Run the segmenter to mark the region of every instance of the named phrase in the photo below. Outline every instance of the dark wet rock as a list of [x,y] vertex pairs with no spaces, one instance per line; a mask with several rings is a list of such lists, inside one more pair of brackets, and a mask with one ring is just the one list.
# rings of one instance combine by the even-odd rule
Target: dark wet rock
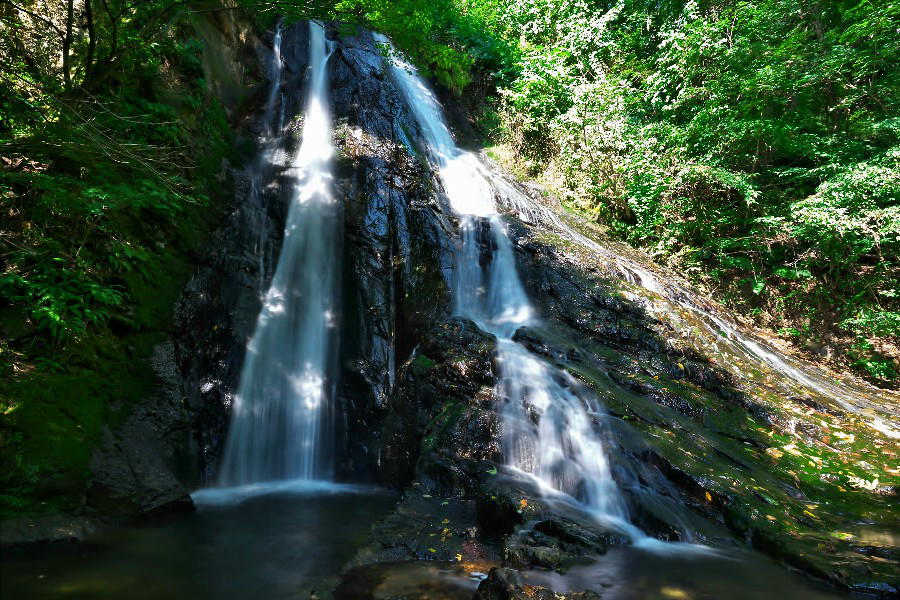
[[520,569],[541,568],[563,572],[574,565],[592,562],[593,558],[606,552],[610,544],[627,544],[630,540],[615,532],[601,530],[596,526],[583,520],[579,522],[565,517],[551,516],[520,528],[513,534],[506,538],[503,555],[504,565]]
[[493,568],[487,578],[480,584],[474,600],[599,600],[602,596],[592,591],[569,592],[564,594],[557,593],[547,588],[525,584],[517,571],[507,568]]
[[624,535],[602,529],[591,517],[573,506],[560,503],[549,503],[543,498],[540,490],[530,481],[518,479],[501,471],[482,483],[476,502],[477,519],[485,535],[504,537],[503,555],[504,565],[523,569],[536,567],[562,571],[573,565],[591,561],[589,557],[604,554],[609,546],[631,543]]
[[585,523],[580,523],[564,517],[553,517],[539,521],[533,525],[532,529],[536,532],[555,538],[562,544],[581,553],[595,553],[600,554],[604,553],[609,545],[616,544],[620,545],[629,543],[628,538],[620,534],[610,531],[605,531]]
[[420,485],[413,485],[390,515],[374,525],[369,544],[358,552],[351,564],[355,566],[376,563],[409,560],[464,561],[470,562],[497,561],[500,552],[494,545],[484,542],[477,522],[474,502],[466,499],[436,496],[425,492]]
[[99,515],[106,520],[147,518],[193,511],[193,505],[187,490],[177,475],[197,467],[192,463],[191,418],[182,402],[179,386],[179,374],[175,363],[173,345],[169,343],[156,346],[152,363],[157,377],[154,393],[137,404],[122,425],[113,430],[107,428],[103,434],[103,442],[93,454],[90,465],[91,472],[86,502],[88,511]]
[[484,532],[493,536],[501,536],[525,529],[537,529],[545,534],[561,537],[565,542],[589,548],[595,543],[601,545],[629,543],[625,537],[603,531],[591,516],[572,503],[554,502],[544,497],[543,492],[535,482],[499,467],[496,473],[484,478],[477,492],[476,505],[478,521]]
[[519,481],[499,472],[484,481],[478,492],[476,504],[478,522],[489,535],[499,536],[511,534],[516,528],[544,511],[543,503],[534,499],[538,492],[532,486],[524,485]]
[[193,504],[186,489],[162,460],[163,453],[157,453],[156,442],[138,421],[131,421],[115,434],[108,430],[104,434],[103,444],[94,454],[90,466],[92,473],[90,485],[87,492],[88,510],[103,515],[104,519],[152,517],[169,513],[189,512],[193,510]]
[[385,451],[382,472],[388,482],[410,481],[414,476],[429,490],[437,494],[462,495],[471,494],[500,457],[499,436],[499,422],[493,403],[493,358],[496,339],[477,328],[470,320],[453,319],[437,323],[425,333],[420,346],[398,373],[398,387],[387,408],[388,417],[385,423]]
[[333,110],[338,123],[335,140],[340,155],[336,180],[345,206],[345,234],[342,325],[341,424],[341,470],[356,477],[378,473],[383,465],[389,468],[378,476],[382,480],[393,478],[397,470],[383,462],[387,451],[380,424],[391,410],[386,405],[401,381],[397,367],[407,362],[428,328],[445,315],[450,302],[443,275],[450,263],[449,227],[441,213],[435,210],[432,175],[417,156],[414,141],[418,139],[418,129],[396,87],[386,76],[382,54],[369,33],[361,29],[356,36],[343,35],[330,63]]

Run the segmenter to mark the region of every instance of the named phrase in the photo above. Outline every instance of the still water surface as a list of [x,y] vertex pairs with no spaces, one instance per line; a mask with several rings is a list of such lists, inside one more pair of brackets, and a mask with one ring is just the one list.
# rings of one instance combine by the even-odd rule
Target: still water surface
[[316,583],[337,572],[367,540],[372,523],[386,514],[396,499],[386,494],[356,493],[308,494],[284,493],[251,497],[238,504],[203,505],[194,515],[166,525],[121,530],[88,544],[57,546],[34,555],[5,555],[0,570],[0,596],[5,600],[55,599],[206,600],[305,598]]

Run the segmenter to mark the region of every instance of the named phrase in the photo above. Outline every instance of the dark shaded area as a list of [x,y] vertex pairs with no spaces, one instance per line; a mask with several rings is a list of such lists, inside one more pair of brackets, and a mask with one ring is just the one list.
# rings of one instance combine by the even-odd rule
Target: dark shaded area
[[36,548],[32,551],[3,554],[1,597],[20,600],[43,598],[144,599],[215,599],[272,598],[308,595],[323,578],[338,573],[343,565],[366,540],[369,525],[384,514],[395,501],[390,495],[337,494],[324,496],[274,495],[255,498],[233,506],[204,506],[194,516],[163,525],[109,531],[85,544]]

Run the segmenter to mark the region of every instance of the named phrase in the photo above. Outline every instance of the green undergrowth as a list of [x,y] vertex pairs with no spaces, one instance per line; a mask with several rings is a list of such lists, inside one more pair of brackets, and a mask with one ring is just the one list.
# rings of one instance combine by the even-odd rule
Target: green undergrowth
[[[153,43],[125,46],[121,38],[139,34],[143,24],[126,20],[117,24],[119,40],[101,39],[93,49],[75,45],[68,79],[38,59],[53,48],[19,51],[13,56],[21,61],[3,65],[3,100],[0,127],[0,377],[0,449],[8,466],[0,477],[0,513],[3,517],[58,510],[73,512],[83,504],[92,452],[109,429],[126,419],[133,405],[152,390],[155,380],[148,358],[170,330],[172,311],[206,237],[221,217],[224,199],[206,194],[223,186],[216,180],[231,144],[229,124],[222,106],[206,92],[199,44],[187,12],[180,16],[166,12],[173,20],[153,33]],[[101,52],[115,53],[116,68],[101,74],[88,63]],[[35,25],[22,16],[3,17],[24,32]],[[151,2],[146,10],[174,8]],[[94,23],[100,34],[111,23]]]

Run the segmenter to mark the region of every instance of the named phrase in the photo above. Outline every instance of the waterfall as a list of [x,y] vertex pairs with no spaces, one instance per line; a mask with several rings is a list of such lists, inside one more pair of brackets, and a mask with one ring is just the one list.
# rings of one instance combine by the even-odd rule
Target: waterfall
[[[220,486],[232,486],[264,481],[329,478],[330,474],[330,404],[334,385],[331,364],[335,351],[341,209],[331,191],[332,127],[327,107],[327,63],[332,49],[322,26],[311,22],[309,90],[300,144],[287,168],[290,200],[282,250],[253,335],[249,343],[235,399],[219,480]],[[281,76],[274,74],[265,116],[269,125],[274,117],[274,104],[279,95]],[[275,71],[280,71],[280,27],[275,38]]]
[[[392,72],[421,128],[431,158],[444,185],[451,208],[460,220],[460,237],[456,253],[452,286],[455,313],[474,321],[498,338],[496,363],[500,366],[496,395],[502,402],[504,455],[508,465],[531,476],[550,494],[562,495],[577,502],[600,522],[625,534],[635,541],[646,540],[646,535],[628,521],[625,503],[611,473],[603,443],[593,416],[601,409],[578,395],[576,382],[567,374],[534,355],[513,339],[516,329],[536,322],[535,312],[518,275],[511,243],[503,221],[496,208],[489,174],[478,157],[457,147],[442,116],[440,104],[410,64],[391,51]],[[482,267],[481,254],[483,245],[493,246],[494,251],[487,266]],[[376,36],[378,42],[391,46],[384,36]]]
[[[283,70],[281,51],[282,41],[282,26],[281,21],[277,24],[273,39],[273,53],[272,62],[270,66],[271,71],[270,76],[270,89],[264,109],[263,122],[266,129],[266,136],[269,137],[280,135],[282,123],[280,119],[277,127],[273,128],[273,123],[275,104],[280,94]],[[281,109],[283,112],[283,102]]]

